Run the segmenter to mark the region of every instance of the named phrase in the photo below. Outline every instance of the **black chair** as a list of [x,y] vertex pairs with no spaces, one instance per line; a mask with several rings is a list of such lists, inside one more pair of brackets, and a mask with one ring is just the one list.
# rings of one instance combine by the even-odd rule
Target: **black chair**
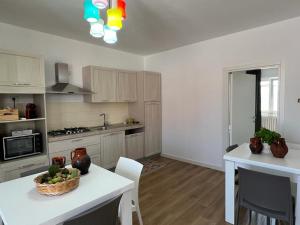
[[285,221],[292,225],[294,221],[294,216],[293,203],[291,191],[291,186],[289,178],[262,173],[244,169],[242,168],[238,168],[239,176],[239,190],[238,195],[236,224],[238,225],[239,219],[239,213],[241,206],[249,210],[263,215],[267,216],[267,221],[270,225],[270,218],[274,218],[277,220]]
[[63,225],[116,225],[118,218],[118,213],[119,205],[122,195],[120,196],[115,198],[101,204],[77,216],[72,218],[69,220],[64,222]]
[[31,170],[21,173],[21,177],[24,177],[39,173],[44,172],[48,170],[49,166],[44,166]]

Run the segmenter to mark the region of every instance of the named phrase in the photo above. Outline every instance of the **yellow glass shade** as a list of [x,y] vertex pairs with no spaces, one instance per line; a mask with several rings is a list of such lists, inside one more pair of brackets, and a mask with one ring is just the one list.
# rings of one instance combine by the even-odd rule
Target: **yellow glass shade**
[[114,30],[118,30],[122,29],[122,10],[118,8],[112,8],[107,10],[107,25],[110,29]]

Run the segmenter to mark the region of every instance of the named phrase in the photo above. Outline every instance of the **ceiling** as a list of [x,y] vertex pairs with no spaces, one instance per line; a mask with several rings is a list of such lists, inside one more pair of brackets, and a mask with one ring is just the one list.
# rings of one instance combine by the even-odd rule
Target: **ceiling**
[[0,21],[11,24],[44,32],[117,49],[142,55],[147,55],[220,36],[294,17],[300,16],[300,0],[127,0],[127,12],[128,18],[125,22],[124,29],[118,33],[119,42],[114,45],[107,45],[102,40],[92,38],[89,34],[89,25],[82,19],[83,9],[83,0],[0,0]]

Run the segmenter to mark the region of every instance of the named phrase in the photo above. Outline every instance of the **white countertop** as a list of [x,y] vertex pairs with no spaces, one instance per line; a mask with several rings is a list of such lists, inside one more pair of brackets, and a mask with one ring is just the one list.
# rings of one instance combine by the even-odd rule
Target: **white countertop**
[[81,176],[80,180],[80,184],[78,188],[64,195],[52,197],[41,195],[35,190],[35,184],[33,180],[37,175],[30,176],[14,180],[0,184],[0,215],[5,225],[51,225],[58,224],[92,207],[130,190],[134,188],[134,182],[93,164],[92,164],[87,175]]
[[265,150],[260,154],[252,154],[249,147],[249,143],[245,143],[240,146],[232,151],[224,155],[224,160],[233,161],[239,163],[244,163],[250,165],[262,167],[285,172],[296,174],[300,174],[300,150],[289,149],[288,154],[283,158],[275,158],[269,150]]

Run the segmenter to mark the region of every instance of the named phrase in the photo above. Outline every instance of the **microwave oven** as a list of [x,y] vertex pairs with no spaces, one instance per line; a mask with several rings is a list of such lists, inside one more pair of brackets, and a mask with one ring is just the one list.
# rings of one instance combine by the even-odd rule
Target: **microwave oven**
[[2,137],[2,145],[0,154],[1,156],[1,160],[7,161],[8,160],[14,159],[40,154],[44,151],[43,150],[42,135],[39,133],[32,133],[34,134],[16,136]]

